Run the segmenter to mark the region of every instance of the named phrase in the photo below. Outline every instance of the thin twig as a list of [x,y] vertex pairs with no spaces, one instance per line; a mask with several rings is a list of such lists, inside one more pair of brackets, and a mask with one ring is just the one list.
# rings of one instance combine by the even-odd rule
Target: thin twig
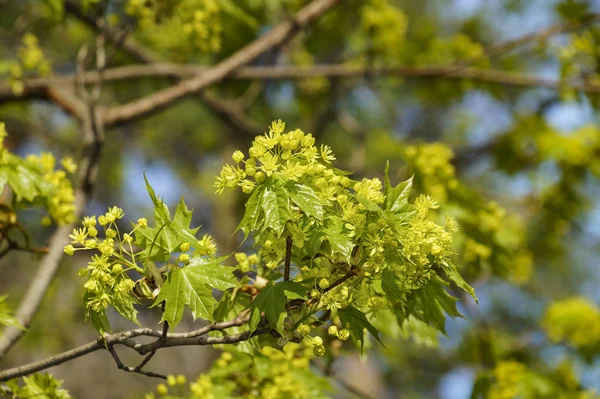
[[123,370],[127,372],[132,372],[145,375],[151,377],[163,379],[167,379],[168,378],[164,375],[152,372],[142,370],[142,366],[152,357],[155,352],[151,352],[138,367],[132,368],[134,367],[125,366],[119,357],[115,349],[114,350],[114,345],[109,345],[108,349],[114,360],[119,370]]
[[284,281],[289,281],[290,277],[291,261],[292,243],[293,245],[292,237],[287,235],[286,240],[286,253],[285,257],[284,274]]

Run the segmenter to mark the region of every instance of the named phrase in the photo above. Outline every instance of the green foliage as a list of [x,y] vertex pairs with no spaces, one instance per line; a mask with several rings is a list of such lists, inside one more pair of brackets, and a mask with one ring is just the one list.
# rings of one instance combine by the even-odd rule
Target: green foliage
[[29,155],[24,159],[10,152],[3,144],[7,134],[4,123],[0,123],[0,192],[8,185],[14,193],[14,197],[11,205],[14,210],[29,206],[41,207],[47,210],[49,217],[43,218],[42,223],[49,224],[52,220],[61,225],[74,221],[75,212],[73,187],[68,175],[74,173],[77,167],[71,158],[64,158],[61,162],[64,169],[55,169],[56,159],[51,153],[43,153],[39,156]]
[[[189,385],[189,389],[179,386],[178,382],[186,383],[184,378],[169,376],[167,384],[160,384],[156,390],[160,398],[167,394],[169,398],[178,399],[223,399],[234,398],[238,399],[263,398],[273,399],[291,397],[302,399],[312,398],[323,399],[330,397],[326,394],[333,390],[327,378],[314,375],[310,368],[309,363],[314,357],[310,345],[289,343],[282,351],[266,346],[261,349],[252,356],[236,352],[224,352],[209,373],[203,374],[195,381]],[[158,397],[150,393],[146,398],[151,399]]]
[[550,339],[555,342],[566,342],[577,348],[596,351],[600,342],[600,309],[588,300],[580,297],[574,297],[552,303],[547,309],[542,324]]
[[[0,296],[0,325],[7,326],[11,326],[19,328],[23,328],[22,327],[19,322],[14,316],[12,311],[6,302],[6,296]],[[1,334],[0,335],[0,339],[2,339]]]
[[165,303],[162,320],[166,321],[173,327],[179,323],[182,317],[184,306],[188,305],[192,312],[193,318],[202,318],[206,320],[213,320],[214,307],[217,302],[212,295],[212,289],[225,290],[232,288],[238,285],[232,272],[233,268],[219,265],[223,258],[216,259],[208,261],[200,257],[192,257],[187,266],[181,267],[175,266],[169,274],[161,289],[154,305]]
[[[15,380],[11,380],[7,382],[7,386],[12,394],[14,398],[27,399],[70,399],[71,397],[65,389],[60,388],[62,384],[63,380],[55,380],[52,376],[47,373],[36,373],[31,376],[22,378],[23,384],[21,385]],[[0,386],[0,393],[2,393],[2,389]]]
[[[146,179],[147,189],[155,207],[155,227],[149,227],[146,218],[139,219],[130,232],[121,234],[117,222],[125,215],[119,207],[112,207],[105,215],[84,218],[83,228],[75,228],[71,236],[73,242],[64,249],[70,255],[79,250],[99,251],[99,255],[93,255],[86,269],[82,269],[78,275],[87,277],[84,299],[86,315],[100,333],[111,331],[105,310],[110,304],[125,318],[137,323],[137,311],[134,306],[141,300],[154,300],[153,306],[162,304],[164,308],[162,320],[167,321],[172,329],[180,322],[185,305],[190,307],[194,318],[201,317],[207,320],[213,320],[213,313],[216,302],[212,295],[212,289],[224,290],[235,287],[237,283],[232,273],[233,268],[219,265],[225,258],[214,258],[216,247],[211,237],[206,235],[200,240],[194,237],[199,228],[190,228],[192,213],[181,199],[172,220],[168,207],[157,196]],[[105,239],[98,238],[97,222],[103,227]],[[128,274],[130,270],[138,274],[139,279],[134,281]],[[133,242],[141,249],[136,252],[133,248]]]

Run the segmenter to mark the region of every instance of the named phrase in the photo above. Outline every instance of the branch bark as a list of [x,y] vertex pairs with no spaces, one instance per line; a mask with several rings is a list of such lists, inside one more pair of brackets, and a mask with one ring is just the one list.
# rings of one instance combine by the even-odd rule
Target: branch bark
[[[62,93],[60,89],[55,89],[56,94],[65,98],[71,104],[73,112],[77,114],[83,134],[84,156],[79,167],[79,186],[75,193],[75,210],[74,220],[78,220],[92,196],[96,181],[97,170],[102,152],[104,140],[104,131],[102,123],[101,111],[91,102],[85,103],[82,99],[71,93]],[[16,313],[16,317],[21,325],[26,329],[30,326],[42,303],[59,269],[61,259],[64,254],[63,249],[70,241],[68,235],[76,225],[76,221],[55,229],[48,246],[48,252],[42,259],[36,273],[33,277]],[[26,330],[8,326],[4,331],[0,344],[0,360],[4,357],[8,352],[21,338]]]
[[[59,365],[99,350],[109,350],[116,345],[121,345],[131,348],[141,355],[148,355],[160,349],[169,347],[226,344],[231,344],[247,340],[255,336],[267,333],[271,333],[271,329],[267,328],[258,330],[253,333],[247,332],[219,337],[207,336],[210,331],[222,331],[228,328],[245,325],[248,319],[246,312],[232,320],[220,323],[214,323],[187,333],[170,333],[163,339],[163,332],[147,328],[143,328],[106,335],[86,344],[40,361],[9,369],[4,370],[0,372],[0,382],[27,375]],[[130,369],[122,364],[118,368],[133,372],[138,372],[147,363],[148,357],[138,366]],[[138,337],[156,337],[155,341],[145,344],[138,343],[134,338]],[[158,374],[147,372],[141,373],[153,377],[158,377]]]
[[247,45],[223,61],[190,79],[181,82],[171,87],[154,94],[107,111],[104,120],[105,126],[113,126],[133,121],[161,110],[189,95],[197,93],[215,84],[220,82],[237,69],[251,62],[265,52],[283,44],[293,37],[299,30],[315,20],[337,4],[341,0],[314,0],[309,4],[301,9],[292,20],[284,22],[272,29],[261,37]]
[[[362,66],[331,64],[333,65],[297,66],[259,66],[243,67],[229,75],[226,79],[255,80],[285,80],[304,79],[316,77],[345,78],[361,79],[366,75],[379,78],[391,76],[415,79],[442,79],[467,80],[513,87],[559,89],[566,88],[578,90],[587,93],[600,93],[600,83],[589,80],[574,80],[564,81],[536,76],[532,74],[491,69],[467,68],[458,68],[454,66],[431,66],[417,67],[395,66],[366,68]],[[107,82],[134,79],[165,77],[170,78],[187,78],[207,72],[212,68],[170,64],[150,64],[120,67],[104,70],[103,82]],[[0,102],[13,101],[21,99],[40,98],[49,97],[46,93],[49,87],[55,87],[73,82],[74,76],[70,75],[51,79],[32,79],[24,81],[25,89],[22,95],[13,94],[7,83],[0,83]],[[216,106],[213,98],[209,100],[212,108],[220,112],[226,112],[229,107],[221,101]],[[98,73],[88,71],[85,75],[86,82],[92,83],[98,80]],[[113,118],[117,114],[113,114],[108,118]],[[118,123],[115,119],[111,123]]]

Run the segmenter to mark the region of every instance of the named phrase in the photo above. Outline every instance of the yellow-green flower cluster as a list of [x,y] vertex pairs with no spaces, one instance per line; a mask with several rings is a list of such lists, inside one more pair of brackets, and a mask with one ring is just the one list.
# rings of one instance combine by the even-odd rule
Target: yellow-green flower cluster
[[419,52],[416,58],[416,63],[420,65],[441,65],[463,60],[477,60],[476,65],[482,66],[486,66],[490,63],[485,54],[485,48],[479,43],[473,42],[471,38],[464,34],[456,34],[448,38],[437,36],[433,38],[424,52]]
[[432,196],[437,200],[444,203],[448,197],[448,192],[458,187],[458,182],[455,176],[455,169],[451,162],[454,155],[452,150],[448,147],[440,143],[433,143],[416,146],[407,146],[404,152],[406,161],[413,170],[422,187],[424,192]]
[[600,341],[600,310],[597,306],[586,299],[581,297],[575,297],[552,303],[547,309],[543,320],[542,325],[551,340],[555,342],[566,342],[577,348],[583,348],[596,346]]
[[[554,49],[561,66],[560,70],[561,78],[565,80],[569,80],[579,78],[583,75],[588,79],[597,79],[599,75],[593,71],[597,70],[598,64],[597,57],[598,53],[596,39],[591,31],[587,30],[582,32],[569,35],[569,40],[567,44]],[[571,88],[565,88],[562,94],[565,100],[576,98],[576,92]],[[587,76],[592,73],[592,76]]]
[[203,52],[218,52],[221,47],[221,40],[222,26],[220,17],[221,13],[221,8],[217,0],[180,0],[169,6],[143,0],[127,0],[126,12],[138,20],[139,27],[138,32],[144,40],[155,46],[162,51],[166,51],[176,58],[181,58],[197,49]]
[[[75,207],[74,202],[75,198],[74,191],[71,181],[67,174],[72,174],[77,170],[77,166],[70,157],[66,157],[61,160],[61,164],[64,169],[55,169],[56,165],[56,158],[50,153],[43,153],[38,156],[34,155],[29,155],[26,159],[27,162],[40,168],[43,175],[44,181],[49,183],[55,187],[54,192],[47,199],[47,208],[50,218],[60,225],[68,224],[74,221],[75,217]],[[51,220],[47,218],[43,220],[43,224],[50,224]]]
[[494,382],[489,391],[488,394],[489,399],[513,399],[522,397],[525,393],[526,388],[524,384],[524,378],[527,371],[526,367],[521,363],[513,361],[502,361],[494,368]]
[[[190,384],[189,393],[179,394],[180,390],[178,376],[171,379],[175,384],[171,385],[168,378],[167,384],[159,384],[156,391],[161,396],[169,395],[169,398],[211,399],[216,397],[218,391],[220,397],[233,397],[247,399],[261,398],[272,399],[294,398],[307,399],[314,397],[315,392],[311,385],[321,383],[321,378],[310,374],[310,360],[314,357],[313,346],[307,343],[298,344],[288,343],[282,351],[266,346],[259,351],[255,360],[244,354],[236,352],[224,352],[214,364],[210,372],[201,375]],[[267,367],[259,369],[253,361],[259,362]],[[147,395],[146,399],[153,399],[157,397],[153,393]]]
[[[119,311],[123,303],[133,304],[132,290],[135,284],[126,273],[129,269],[142,270],[136,263],[131,236],[140,224],[136,226],[132,232],[124,234],[122,239],[116,222],[124,216],[123,210],[115,206],[109,209],[105,214],[98,217],[85,217],[80,228],[75,228],[69,236],[72,242],[64,248],[65,254],[72,255],[77,251],[86,250],[95,250],[100,253],[92,256],[87,268],[80,271],[79,275],[88,277],[88,281],[84,284],[85,292],[85,301],[86,313],[92,312],[101,313],[112,303]],[[105,234],[104,240],[98,237],[98,225],[103,227]]]
[[34,72],[42,76],[48,76],[51,72],[51,63],[45,56],[39,45],[37,37],[30,33],[26,33],[22,40],[22,45],[19,49],[18,54],[18,61],[14,62],[10,69],[10,77],[9,82],[12,90],[15,94],[19,95],[23,93],[24,87],[22,79],[23,79],[25,73]]
[[370,36],[373,49],[378,55],[381,55],[384,61],[393,61],[397,60],[408,28],[408,19],[402,10],[396,7],[388,0],[369,0],[363,8],[361,12],[362,29]]
[[[60,226],[73,222],[75,217],[75,207],[74,203],[75,197],[73,187],[69,175],[76,171],[77,166],[70,157],[63,158],[61,162],[63,169],[56,169],[56,158],[50,153],[42,153],[38,156],[30,155],[23,159],[9,152],[4,145],[4,140],[7,136],[5,124],[0,121],[0,168],[14,169],[15,173],[8,174],[18,181],[12,182],[9,177],[8,184],[23,186],[22,182],[35,176],[42,184],[28,184],[26,189],[18,190],[14,187],[17,202],[26,200],[40,202],[44,204],[49,216],[43,219],[43,224],[50,224],[52,219]],[[28,174],[20,175],[26,170]]]
[[279,120],[272,123],[268,133],[255,139],[252,146],[249,150],[249,158],[245,160],[245,155],[240,151],[236,151],[233,156],[236,166],[226,165],[221,172],[214,185],[219,193],[225,188],[241,187],[245,193],[251,193],[257,185],[276,174],[290,181],[311,180],[321,191],[325,197],[330,197],[340,190],[336,185],[349,185],[350,181],[320,162],[329,163],[336,159],[328,146],[321,146],[320,150],[314,146],[315,140],[311,134],[306,134],[298,129],[284,134],[286,124]]
[[249,272],[254,268],[260,263],[260,257],[256,254],[247,255],[246,253],[240,253],[235,253],[234,257],[237,263],[237,266],[240,271],[244,273]]

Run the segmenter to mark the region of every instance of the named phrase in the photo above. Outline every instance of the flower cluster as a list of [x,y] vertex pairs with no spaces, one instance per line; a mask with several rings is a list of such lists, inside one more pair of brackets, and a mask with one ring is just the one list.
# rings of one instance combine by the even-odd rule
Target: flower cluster
[[375,52],[382,57],[384,61],[396,61],[400,53],[399,49],[402,49],[402,43],[405,38],[408,27],[408,21],[404,12],[393,5],[391,1],[387,0],[369,0],[363,8],[361,12],[361,20],[363,29],[371,38],[372,45]]
[[[65,254],[72,255],[77,251],[90,250],[99,252],[92,256],[88,266],[79,272],[79,276],[87,276],[88,280],[84,285],[85,293],[84,298],[87,318],[97,315],[103,315],[108,305],[114,306],[120,314],[136,322],[136,312],[133,305],[136,301],[132,293],[135,283],[127,274],[128,270],[144,271],[137,265],[132,244],[133,240],[132,236],[136,229],[148,223],[145,219],[140,219],[132,232],[121,234],[116,222],[124,217],[124,211],[116,206],[109,209],[105,214],[98,217],[85,217],[80,228],[75,228],[69,236],[72,242],[64,248]],[[103,228],[105,239],[99,238],[98,225]]]
[[[214,0],[185,0],[177,2],[175,6],[167,8],[159,3],[149,2],[142,0],[128,0],[126,10],[127,14],[137,19],[139,26],[138,32],[143,39],[149,43],[177,58],[181,58],[185,54],[190,54],[195,49],[205,52],[215,52],[220,51],[222,27],[220,17],[222,11],[218,1]],[[161,18],[156,17],[161,14]]]
[[[236,151],[232,157],[236,164],[235,166],[226,165],[221,172],[214,185],[219,193],[225,188],[241,187],[242,191],[248,194],[252,192],[255,186],[276,174],[286,179],[294,181],[309,178],[315,181],[315,185],[324,189],[329,187],[329,180],[334,180],[335,173],[330,170],[326,173],[327,167],[319,162],[319,160],[328,163],[335,159],[328,146],[322,146],[320,151],[314,146],[315,140],[311,134],[306,134],[298,129],[284,134],[285,124],[280,120],[272,123],[269,129],[269,133],[258,137],[254,140],[247,159],[241,151]],[[341,182],[342,178],[338,176],[337,183]]]
[[[50,224],[53,219],[59,226],[73,222],[75,217],[75,207],[74,203],[75,197],[73,187],[69,176],[77,170],[77,166],[70,157],[66,157],[61,160],[62,169],[56,169],[56,159],[51,153],[42,153],[38,156],[30,155],[23,159],[11,153],[3,144],[7,134],[4,123],[0,123],[0,168],[12,171],[6,174],[8,178],[6,183],[12,187],[18,204],[23,202],[32,203],[42,203],[50,215],[42,220],[43,224]],[[33,178],[37,183],[32,183]]]
[[48,76],[51,72],[51,63],[45,56],[39,45],[37,37],[30,33],[26,33],[22,40],[22,45],[18,51],[18,61],[14,62],[10,68],[10,76],[9,83],[13,92],[18,95],[22,94],[24,89],[23,78],[26,73],[36,73],[42,76]]
[[70,223],[75,220],[75,207],[74,203],[75,197],[73,187],[68,175],[73,173],[77,170],[77,166],[70,157],[66,157],[61,160],[61,165],[64,169],[55,169],[56,163],[55,157],[50,153],[43,153],[38,156],[30,155],[26,158],[26,162],[39,168],[43,175],[43,179],[50,184],[55,187],[55,191],[47,200],[47,206],[49,217],[43,219],[43,224],[48,225],[53,220],[62,225]]
[[[167,385],[161,383],[157,388],[157,393],[162,396],[168,394],[170,398],[176,399],[183,398],[196,398],[209,399],[218,397],[255,398],[277,399],[286,397],[305,398],[322,397],[327,386],[326,379],[318,377],[311,373],[309,363],[314,356],[310,345],[289,343],[282,351],[268,346],[263,347],[254,358],[238,352],[224,352],[209,373],[203,374],[195,381],[190,384],[190,392],[182,395],[178,393],[178,378],[172,378],[173,386],[167,381]],[[150,399],[157,398],[154,394],[150,394],[145,398]]]
[[586,299],[579,297],[575,297],[552,303],[546,311],[542,324],[550,339],[555,342],[559,342],[564,341],[577,348],[581,348],[592,347],[600,343],[600,309],[595,305]]

